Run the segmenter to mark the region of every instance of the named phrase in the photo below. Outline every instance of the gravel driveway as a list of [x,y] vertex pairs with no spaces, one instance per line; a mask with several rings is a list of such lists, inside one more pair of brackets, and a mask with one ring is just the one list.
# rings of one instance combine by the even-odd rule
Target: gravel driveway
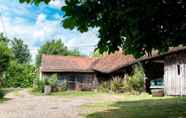
[[0,118],[80,118],[80,116],[78,113],[78,107],[83,104],[89,103],[90,101],[88,100],[79,98],[75,99],[66,99],[62,97],[50,96],[35,96],[28,94],[29,93],[25,90],[23,90],[18,93],[21,95],[17,96],[16,96],[12,94],[5,96],[11,99],[1,104],[0,105]]

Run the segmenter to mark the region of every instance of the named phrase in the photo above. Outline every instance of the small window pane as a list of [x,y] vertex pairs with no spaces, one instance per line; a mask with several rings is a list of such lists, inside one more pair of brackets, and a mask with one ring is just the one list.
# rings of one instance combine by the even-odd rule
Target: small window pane
[[180,74],[180,65],[177,65],[177,70],[179,76]]

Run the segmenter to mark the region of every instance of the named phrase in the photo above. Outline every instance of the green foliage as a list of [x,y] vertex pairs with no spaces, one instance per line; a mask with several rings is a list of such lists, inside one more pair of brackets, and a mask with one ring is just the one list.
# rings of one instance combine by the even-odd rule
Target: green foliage
[[91,57],[99,57],[104,56],[109,54],[107,52],[101,53],[100,52],[100,51],[101,50],[98,49],[94,50],[94,51],[91,55]]
[[11,50],[8,48],[7,43],[3,42],[5,41],[0,41],[0,75],[3,71],[7,70],[6,69],[9,65],[10,60],[12,56]]
[[3,98],[5,94],[0,88],[0,99],[4,99]]
[[23,64],[29,63],[31,59],[31,57],[30,50],[29,50],[27,45],[25,44],[24,44],[23,40],[15,38],[14,38],[11,43],[11,46],[14,58],[16,59],[18,63]]
[[44,91],[45,81],[44,80],[40,80],[40,79],[36,77],[34,80],[33,86],[33,90],[39,92],[43,92]]
[[42,2],[46,3],[47,4],[52,0],[18,0],[22,3],[26,3],[24,2],[29,3],[35,3],[33,4],[38,5]]
[[20,64],[14,61],[12,61],[7,69],[4,80],[3,81],[4,87],[21,87],[23,88],[28,87],[32,87],[33,83],[33,81],[36,77],[36,71],[34,66],[26,64]]
[[108,92],[112,91],[110,92],[121,93],[125,92],[136,93],[140,93],[144,91],[144,74],[143,69],[140,65],[136,65],[134,69],[134,71],[133,75],[129,76],[121,77],[117,76],[119,77],[112,77],[114,78],[110,81],[100,82],[102,83],[98,86],[97,90],[101,92]]
[[111,90],[114,92],[119,93],[124,92],[124,87],[123,89],[124,83],[127,81],[123,78],[119,77],[114,77],[112,81],[111,82]]
[[[181,44],[185,45],[186,43],[185,39],[186,33],[186,16],[185,8],[186,1],[182,0],[119,0],[66,0],[65,5],[62,9],[64,13],[63,27],[71,29],[77,29],[81,32],[86,32],[90,27],[94,27],[99,28],[99,36],[100,40],[98,44],[98,48],[100,49],[100,52],[113,52],[120,47],[122,47],[126,53],[129,53],[139,57],[143,55],[147,52],[149,56],[154,48],[160,51],[160,52],[168,50],[169,47],[173,47],[177,46]],[[42,2],[48,3],[53,0],[20,0],[20,2],[34,3],[37,5]]]
[[38,55],[36,57],[36,63],[37,67],[39,67],[41,63],[41,60],[42,54],[59,55],[66,55],[64,56],[69,55],[77,56],[80,55],[79,51],[75,50],[72,51],[67,49],[67,48],[61,40],[60,39],[58,40],[54,40],[46,42],[38,51]]
[[132,91],[143,92],[144,90],[144,72],[142,67],[138,65],[139,66],[135,66],[134,73],[131,77],[130,75],[126,83],[124,83],[124,86],[125,90]]
[[97,87],[97,91],[102,92],[109,92],[110,90],[110,83],[106,81],[105,82],[101,82],[101,84]]
[[58,81],[58,77],[57,74],[53,74],[49,79],[46,80],[48,80],[48,84],[53,87],[55,87],[56,86]]
[[6,37],[5,37],[3,33],[0,33],[0,41],[2,41],[8,44],[8,43],[10,40]]
[[[9,48],[9,42],[10,40],[1,33],[0,36],[0,84],[1,84],[5,87],[31,87],[33,82],[33,78],[37,77],[36,76],[35,71],[35,67],[34,67],[31,65],[25,64],[21,64],[24,63],[28,63],[30,60],[30,53],[28,48],[27,45],[25,45],[21,39],[14,39],[11,44],[11,48]],[[2,77],[2,76],[4,72],[5,77]]]
[[58,91],[67,91],[68,89],[68,82],[69,81],[65,80],[63,82],[59,84],[59,82],[57,85]]

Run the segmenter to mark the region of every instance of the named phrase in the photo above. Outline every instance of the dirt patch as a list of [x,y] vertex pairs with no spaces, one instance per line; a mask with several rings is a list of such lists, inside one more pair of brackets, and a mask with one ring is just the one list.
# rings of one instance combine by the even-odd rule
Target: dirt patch
[[22,90],[18,92],[20,93],[14,94],[16,93],[9,93],[6,97],[11,99],[4,103],[0,104],[0,118],[79,118],[81,117],[78,112],[78,107],[82,105],[82,104],[86,104],[91,102],[90,100],[78,97],[79,98],[73,99],[69,99],[61,97],[53,96],[36,96],[28,94],[29,93],[25,90]]

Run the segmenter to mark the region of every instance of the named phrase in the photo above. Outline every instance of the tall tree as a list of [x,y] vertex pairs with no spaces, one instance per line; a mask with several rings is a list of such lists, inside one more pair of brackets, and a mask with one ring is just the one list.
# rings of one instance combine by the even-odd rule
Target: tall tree
[[2,83],[3,72],[5,72],[5,71],[9,65],[10,60],[12,55],[11,50],[8,48],[7,43],[6,43],[2,41],[0,41],[0,87]]
[[29,48],[28,50],[28,45],[24,44],[23,40],[15,38],[14,38],[11,43],[11,47],[12,49],[13,55],[17,61],[18,63],[23,64],[29,63],[31,60],[31,54]]
[[0,33],[0,41],[2,41],[6,43],[10,42],[8,41],[10,40],[6,37],[5,37],[3,33]]
[[67,48],[61,40],[60,39],[58,40],[54,40],[46,42],[42,47],[41,45],[41,47],[38,51],[38,53],[36,57],[36,66],[39,67],[41,63],[41,60],[42,54],[59,55],[63,55],[67,56],[65,55],[79,56],[80,54],[80,52],[76,50],[68,50]]
[[[100,40],[98,46],[101,52],[107,51],[112,52],[122,47],[126,53],[131,53],[138,57],[142,56],[146,51],[150,56],[153,49],[159,50],[160,52],[168,50],[168,48],[180,45],[180,44],[185,45],[186,43],[185,36],[186,38],[186,1],[182,0],[66,0],[65,3],[66,3],[62,10],[64,11],[64,16],[63,27],[71,29],[77,28],[80,32],[86,32],[89,27],[98,27]],[[49,3],[52,0],[19,0],[22,2],[34,3],[38,5],[41,2]]]
[[5,70],[7,67],[9,63],[10,59],[12,55],[11,51],[8,47],[8,43],[9,39],[2,34],[4,33],[0,33],[0,75],[4,70],[5,72]]

